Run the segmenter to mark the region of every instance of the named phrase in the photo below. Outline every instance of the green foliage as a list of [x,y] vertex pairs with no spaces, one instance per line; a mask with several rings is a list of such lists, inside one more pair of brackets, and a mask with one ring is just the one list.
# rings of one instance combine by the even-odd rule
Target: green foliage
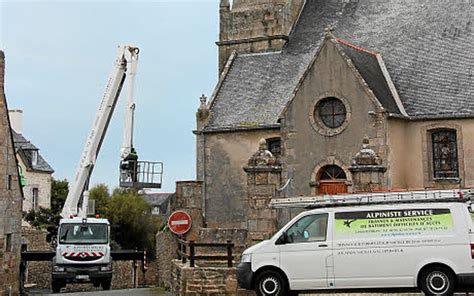
[[51,186],[51,208],[54,213],[60,213],[64,205],[67,196],[69,191],[69,187],[68,189],[69,184],[67,180],[66,179],[62,180],[54,180],[53,178]]
[[95,200],[95,211],[97,215],[98,213],[101,217],[105,217],[107,214],[110,201],[111,197],[108,188],[105,184],[99,184],[90,189],[89,194],[89,199],[94,200]]
[[151,208],[141,196],[134,190],[129,190],[115,189],[109,204],[109,208],[107,216],[112,226],[112,239],[116,241],[124,249],[145,249],[149,255],[155,254],[155,236],[162,224],[160,218],[150,215]]

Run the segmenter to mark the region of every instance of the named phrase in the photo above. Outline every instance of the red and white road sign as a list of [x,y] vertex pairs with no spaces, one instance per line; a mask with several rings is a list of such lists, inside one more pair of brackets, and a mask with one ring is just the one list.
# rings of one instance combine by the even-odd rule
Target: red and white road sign
[[182,211],[177,211],[173,213],[172,213],[168,220],[168,226],[171,231],[175,234],[180,235],[187,233],[190,230],[191,226],[191,217],[186,212]]

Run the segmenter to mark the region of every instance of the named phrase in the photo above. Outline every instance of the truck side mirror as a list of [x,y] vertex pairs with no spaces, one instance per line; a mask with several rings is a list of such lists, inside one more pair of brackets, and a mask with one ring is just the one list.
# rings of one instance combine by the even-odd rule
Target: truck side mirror
[[279,237],[275,243],[277,245],[282,245],[288,243],[288,236],[286,232],[283,232],[280,237]]

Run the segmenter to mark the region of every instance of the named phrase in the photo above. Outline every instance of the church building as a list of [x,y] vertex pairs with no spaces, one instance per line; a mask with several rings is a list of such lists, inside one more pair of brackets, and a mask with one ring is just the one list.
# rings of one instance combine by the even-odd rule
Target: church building
[[247,228],[248,173],[244,169],[263,141],[276,160],[273,165],[280,170],[278,184],[268,184],[270,190],[280,197],[306,196],[373,191],[460,188],[474,188],[474,27],[474,3],[466,0],[440,1],[425,1],[388,0],[378,1],[351,0],[261,0],[220,0],[219,71],[221,76],[209,101],[203,96],[197,115],[197,179],[202,181],[203,217],[207,227]]

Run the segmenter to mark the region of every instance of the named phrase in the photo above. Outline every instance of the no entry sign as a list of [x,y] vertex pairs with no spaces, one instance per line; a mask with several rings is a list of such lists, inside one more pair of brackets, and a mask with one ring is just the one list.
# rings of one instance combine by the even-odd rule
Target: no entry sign
[[168,226],[171,231],[175,234],[180,235],[187,233],[190,230],[191,226],[191,217],[186,212],[182,211],[177,211],[173,213],[172,213],[168,220]]

